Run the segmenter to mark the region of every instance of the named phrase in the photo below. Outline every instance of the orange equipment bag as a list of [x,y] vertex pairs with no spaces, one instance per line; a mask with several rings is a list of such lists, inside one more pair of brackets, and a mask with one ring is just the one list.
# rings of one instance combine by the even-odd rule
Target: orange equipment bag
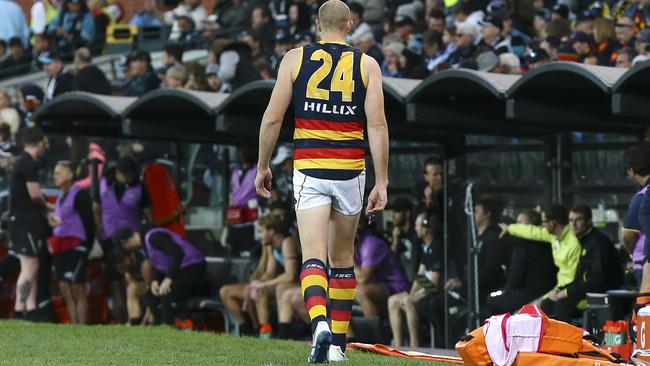
[[514,366],[564,366],[568,365],[575,366],[608,366],[619,365],[616,363],[607,361],[584,358],[572,358],[542,353],[526,352],[520,352],[517,356]]
[[[540,338],[537,352],[531,354],[538,355],[535,359],[543,360],[545,356],[551,361],[557,354],[564,363],[574,365],[573,360],[578,359],[592,359],[602,361],[601,365],[606,365],[610,362],[620,362],[620,358],[601,348],[590,340],[585,338],[583,330],[570,324],[548,318],[539,307],[532,305],[526,305],[518,313],[529,313],[536,312],[542,316],[542,334]],[[487,349],[483,327],[479,327],[460,339],[455,348],[467,366],[489,366],[493,364]],[[520,361],[516,365],[530,365]],[[585,363],[586,366],[594,363]]]

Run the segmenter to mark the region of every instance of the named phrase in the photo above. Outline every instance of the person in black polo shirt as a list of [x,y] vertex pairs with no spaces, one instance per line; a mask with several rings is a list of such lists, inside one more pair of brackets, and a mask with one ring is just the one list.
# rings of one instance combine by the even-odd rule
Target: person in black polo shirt
[[46,218],[46,214],[50,209],[42,192],[38,179],[38,166],[37,159],[45,152],[47,140],[40,129],[34,127],[26,130],[23,134],[24,153],[16,161],[11,177],[10,188],[10,211],[9,234],[13,249],[20,261],[21,269],[16,286],[15,317],[31,319],[35,318],[38,275],[39,269],[39,255],[44,247],[48,234],[48,226]]

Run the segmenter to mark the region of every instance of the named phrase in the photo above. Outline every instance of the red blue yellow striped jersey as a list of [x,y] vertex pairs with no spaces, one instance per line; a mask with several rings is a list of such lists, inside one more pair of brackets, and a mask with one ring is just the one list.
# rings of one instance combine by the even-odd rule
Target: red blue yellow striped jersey
[[365,168],[365,152],[364,129],[366,118],[364,106],[366,94],[366,81],[363,72],[362,58],[363,52],[344,43],[319,43],[305,46],[301,49],[300,64],[294,78],[292,99],[295,115],[294,148],[294,167],[305,175],[322,179],[337,180],[347,180],[357,177]]

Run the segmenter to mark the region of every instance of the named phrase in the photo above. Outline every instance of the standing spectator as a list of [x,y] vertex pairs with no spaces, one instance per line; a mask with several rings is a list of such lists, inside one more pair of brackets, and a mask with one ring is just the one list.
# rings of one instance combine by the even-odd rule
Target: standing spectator
[[360,304],[364,317],[387,315],[387,301],[390,296],[401,293],[406,293],[410,287],[406,276],[397,256],[386,241],[379,235],[374,232],[364,219],[360,224],[357,233],[355,252],[354,258],[355,274],[357,280],[356,301]]
[[419,239],[413,226],[414,224],[412,217],[412,204],[408,199],[402,198],[398,198],[392,202],[388,209],[392,210],[393,226],[390,245],[392,251],[401,257],[403,263],[408,263],[405,267],[408,278],[412,279],[419,266],[420,246]]
[[39,58],[39,62],[43,65],[43,70],[45,71],[49,78],[45,91],[43,104],[45,104],[52,100],[55,97],[59,95],[72,90],[73,75],[66,70],[60,54],[56,52],[48,52],[50,53],[45,53]]
[[271,50],[276,28],[272,17],[271,10],[268,6],[263,5],[259,5],[252,9],[251,18],[251,31],[257,32],[258,39],[261,43],[261,49],[257,52]]
[[383,65],[384,57],[381,47],[376,43],[375,38],[372,32],[366,32],[352,38],[353,45],[361,50],[361,51],[375,59],[379,65]]
[[36,299],[37,295],[39,264],[39,256],[44,248],[48,233],[46,214],[50,209],[42,192],[38,177],[38,160],[45,152],[47,141],[40,129],[35,127],[26,130],[22,135],[22,142],[24,146],[24,152],[18,159],[15,164],[10,182],[10,195],[9,234],[13,250],[17,255],[20,261],[20,273],[17,280],[16,289],[17,295],[14,310],[14,318],[35,319],[37,306]]
[[164,14],[165,23],[172,26],[172,30],[169,37],[170,41],[177,41],[181,40],[181,34],[180,19],[185,16],[190,17],[194,24],[195,30],[200,31],[202,28],[203,21],[206,19],[208,15],[206,10],[201,3],[201,0],[184,0],[173,10]]
[[[196,290],[200,288],[205,274],[205,259],[196,247],[171,230],[163,228],[155,228],[148,231],[144,238],[144,243],[153,271],[151,286],[151,293],[160,300],[161,307],[160,316],[156,316],[157,323],[171,325],[176,317],[184,317],[185,304]],[[138,247],[142,245],[142,237],[138,232],[131,229],[119,230],[115,237],[115,241],[123,247]]]
[[582,248],[578,239],[569,226],[569,216],[566,208],[560,205],[550,205],[544,207],[541,212],[543,228],[532,225],[516,224],[509,225],[505,224],[500,224],[504,234],[506,232],[513,236],[534,241],[542,242],[550,244],[552,249],[554,262],[558,269],[557,277],[554,289],[547,294],[550,298],[551,294],[555,296],[574,280]]
[[[388,300],[389,317],[395,346],[401,346],[403,342],[402,332],[403,328],[402,311],[406,314],[407,326],[409,334],[410,347],[419,347],[420,316],[431,312],[430,308],[423,311],[417,311],[430,305],[436,290],[442,281],[444,257],[442,245],[439,240],[439,219],[433,215],[422,213],[417,216],[415,223],[415,230],[422,243],[422,256],[418,267],[417,276],[413,282],[409,292],[405,291],[390,296]],[[427,289],[423,285],[431,288]]]
[[103,72],[96,66],[92,64],[92,56],[90,50],[84,47],[76,50],[74,57],[74,65],[76,70],[76,74],[72,80],[72,90],[84,91],[96,94],[109,95],[112,93],[112,88],[110,83]]
[[0,13],[3,19],[0,23],[0,39],[8,40],[17,36],[24,46],[28,45],[29,31],[26,19],[22,9],[18,4],[11,0],[0,0]]
[[57,199],[54,213],[48,214],[48,221],[53,230],[52,236],[48,240],[48,247],[52,255],[55,277],[65,301],[70,319],[73,324],[87,324],[88,312],[88,305],[85,286],[85,276],[88,253],[95,238],[95,224],[93,219],[92,202],[89,193],[74,185],[74,176],[70,162],[64,161],[57,164],[54,169],[53,179],[57,188],[61,189],[61,194]]
[[0,63],[0,78],[19,75],[26,73],[31,69],[31,60],[30,53],[26,50],[23,42],[18,37],[14,37],[9,40],[10,55]]
[[[289,235],[289,223],[277,216],[271,214],[261,218],[258,222],[260,231],[260,240],[264,248],[268,262],[265,273],[258,279],[251,282],[250,287],[251,293],[250,297],[254,302],[257,318],[261,326],[259,330],[260,338],[267,339],[271,338],[273,330],[270,321],[270,301],[276,296],[276,287],[293,286],[298,282],[301,261],[300,252],[300,247],[297,241]],[[279,327],[286,327],[290,324],[280,324]]]
[[632,147],[625,151],[623,155],[623,161],[627,171],[628,177],[642,188],[633,197],[629,205],[627,214],[624,221],[623,232],[623,242],[628,251],[632,253],[633,265],[633,270],[637,283],[637,287],[640,287],[642,276],[644,260],[644,247],[646,235],[639,220],[639,210],[647,191],[650,177],[650,145],[645,144]]
[[153,70],[151,66],[151,60],[148,52],[144,51],[135,51],[127,58],[128,66],[128,75],[126,76],[127,80],[123,88],[123,94],[126,96],[140,96],[148,92],[159,88],[160,84],[160,79]]
[[634,48],[634,37],[637,32],[637,28],[635,22],[631,19],[627,17],[620,17],[615,24],[615,31],[616,39],[618,40],[620,47],[625,48],[629,47]]
[[67,55],[72,56],[75,49],[85,46],[91,46],[95,38],[95,26],[94,19],[85,2],[81,0],[66,0],[56,17],[52,20],[48,26],[48,33],[57,38],[57,47],[58,51]]
[[353,22],[353,29],[350,38],[352,39],[365,33],[372,33],[372,29],[369,24],[364,21],[364,7],[361,3],[357,2],[350,2],[348,5],[350,9],[350,16]]
[[442,160],[434,157],[430,157],[425,161],[422,173],[422,180],[416,183],[415,188],[415,194],[422,209],[428,211],[432,211],[440,215],[442,211],[443,204],[444,174],[444,169]]
[[141,10],[134,14],[132,18],[128,22],[129,25],[134,25],[140,27],[162,27],[163,25],[162,19],[163,15],[159,9],[157,5],[156,0],[146,0],[142,2],[142,6]]
[[583,205],[576,205],[571,210],[569,216],[571,231],[579,238],[582,248],[574,280],[566,286],[550,292],[548,298],[542,302],[543,310],[557,320],[568,322],[586,308],[586,292],[600,293],[619,288],[623,283],[623,269],[613,243],[609,238],[597,229],[593,228],[591,207]]
[[[517,311],[524,305],[532,302],[549,292],[555,286],[557,269],[554,265],[551,248],[547,245],[505,235],[500,241],[509,241],[513,249],[511,260],[508,266],[507,281],[505,288],[491,293],[487,300],[487,316]],[[534,225],[541,226],[541,217],[539,213],[533,210],[527,210],[517,215],[517,224]]]
[[37,35],[43,34],[46,30],[48,25],[52,19],[56,16],[57,11],[57,7],[49,0],[35,0],[31,8],[30,13],[30,29],[32,34]]
[[637,55],[636,50],[631,47],[627,48],[623,48],[618,51],[616,62],[616,68],[629,68],[633,67],[632,62]]
[[212,46],[212,50],[219,65],[218,78],[225,84],[221,91],[232,91],[251,81],[262,79],[260,75],[253,63],[250,48],[244,42],[236,42],[224,40],[216,40]]

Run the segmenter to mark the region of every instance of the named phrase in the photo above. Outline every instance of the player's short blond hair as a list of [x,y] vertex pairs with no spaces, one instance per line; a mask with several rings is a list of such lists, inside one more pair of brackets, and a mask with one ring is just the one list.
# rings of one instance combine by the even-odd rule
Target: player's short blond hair
[[350,19],[350,10],[346,4],[339,0],[327,0],[319,9],[318,14],[322,30],[327,31],[346,31],[348,22]]

